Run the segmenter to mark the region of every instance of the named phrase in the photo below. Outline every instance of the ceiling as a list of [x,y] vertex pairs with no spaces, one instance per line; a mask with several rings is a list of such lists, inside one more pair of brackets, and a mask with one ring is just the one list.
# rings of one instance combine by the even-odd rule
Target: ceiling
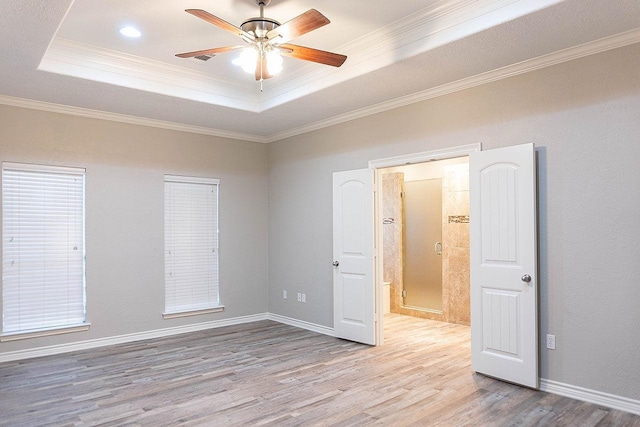
[[[340,69],[285,57],[284,71],[263,83],[263,91],[253,77],[231,64],[237,52],[221,54],[206,61],[176,58],[175,53],[240,44],[240,39],[183,11],[189,8],[205,10],[237,26],[247,18],[260,15],[254,0],[1,0],[0,5],[0,103],[162,127],[259,142],[269,142],[548,66],[602,51],[640,42],[640,0],[404,0],[395,2],[370,0],[272,0],[264,14],[283,23],[314,7],[328,17],[332,23],[291,41],[297,44],[348,55],[347,62]],[[126,25],[135,25],[143,34],[137,39],[124,38],[117,30]]]

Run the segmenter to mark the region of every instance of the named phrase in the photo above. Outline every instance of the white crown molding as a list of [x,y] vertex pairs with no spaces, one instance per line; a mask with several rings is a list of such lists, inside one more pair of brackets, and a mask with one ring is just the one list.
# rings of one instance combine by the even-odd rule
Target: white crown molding
[[550,393],[598,405],[635,414],[640,416],[640,400],[635,400],[595,390],[585,388],[542,378],[540,378],[540,390]]
[[266,138],[258,135],[233,132],[211,128],[158,120],[134,116],[89,109],[46,102],[6,96],[0,94],[0,104],[23,108],[38,110],[77,116],[131,124],[184,132],[200,134],[224,138],[253,142],[266,143]]
[[531,59],[445,84],[409,95],[374,105],[303,126],[276,133],[266,137],[266,142],[273,142],[321,129],[379,113],[398,108],[497,81],[580,58],[640,42],[640,28],[629,31]]
[[547,67],[640,42],[640,29],[636,29],[569,48],[449,83],[409,95],[388,101],[299,127],[290,129],[267,136],[226,131],[217,129],[177,123],[88,109],[0,95],[0,104],[106,120],[213,136],[253,142],[266,143],[277,141],[401,107],[515,76]]
[[260,111],[264,111],[298,98],[374,71],[474,34],[492,27],[558,3],[558,0],[444,0],[411,16],[406,17],[342,46],[335,49],[349,57],[341,68],[331,70],[306,67],[296,74],[275,82],[267,97],[260,103]]
[[217,79],[209,74],[61,38],[54,38],[39,66],[40,70],[217,105],[253,112],[262,112],[293,100],[362,75],[435,48],[559,2],[560,0],[442,0],[413,15],[399,20],[338,48],[349,57],[347,63],[339,69],[306,65],[285,79],[273,80],[264,93],[257,93],[254,88],[226,79]]
[[259,99],[255,90],[249,91],[247,87],[230,80],[215,78],[209,74],[98,47],[60,38],[55,38],[44,55],[38,69],[44,71],[76,77],[190,100],[253,112],[259,112]]

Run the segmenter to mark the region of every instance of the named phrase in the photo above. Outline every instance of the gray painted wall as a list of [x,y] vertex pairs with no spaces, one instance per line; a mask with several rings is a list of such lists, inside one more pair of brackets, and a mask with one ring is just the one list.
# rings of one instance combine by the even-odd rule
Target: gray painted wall
[[[332,172],[367,167],[369,160],[480,142],[485,150],[533,141],[539,149],[540,288],[541,377],[640,400],[640,335],[637,328],[640,323],[640,130],[640,48],[637,44],[475,88],[269,144],[269,303],[271,312],[330,327],[332,323]],[[307,304],[282,299],[282,290],[307,293]],[[542,338],[547,332],[557,335],[557,351],[545,350]]]
[[[0,161],[6,161],[86,167],[86,263],[88,319],[92,324],[89,331],[0,344],[0,353],[39,347],[122,335],[267,312],[267,216],[266,145],[44,112],[4,106],[0,106]],[[163,177],[164,173],[220,178],[220,280],[221,300],[227,309],[221,313],[167,320],[161,319],[164,306],[164,250]]]
[[[544,378],[640,400],[640,334],[636,333],[640,318],[640,262],[640,172],[640,44],[582,59],[270,144],[264,145],[10,107],[0,106],[0,160],[87,167],[87,276],[90,331],[0,344],[0,353],[106,337],[260,313],[267,311],[332,328],[331,180],[333,172],[366,167],[369,160],[479,142],[487,149],[534,141],[539,150],[540,207],[541,333],[556,333],[558,350],[541,352],[541,373]],[[164,173],[221,177],[221,293],[226,312],[167,321],[161,319],[163,304],[163,248],[162,179]],[[295,292],[307,293],[307,304],[296,303]],[[282,300],[282,289],[289,290],[289,300]]]

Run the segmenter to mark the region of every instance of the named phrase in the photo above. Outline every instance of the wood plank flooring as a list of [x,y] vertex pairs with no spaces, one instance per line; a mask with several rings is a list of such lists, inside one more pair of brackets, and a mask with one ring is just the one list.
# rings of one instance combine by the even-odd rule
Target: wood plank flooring
[[142,425],[147,426],[330,426],[371,425],[396,426],[495,426],[565,425],[578,426],[640,426],[639,416],[508,384],[475,374],[470,370],[469,327],[389,314],[385,319],[385,345],[375,348],[337,339],[269,321],[259,322],[42,358],[0,364],[0,426]]

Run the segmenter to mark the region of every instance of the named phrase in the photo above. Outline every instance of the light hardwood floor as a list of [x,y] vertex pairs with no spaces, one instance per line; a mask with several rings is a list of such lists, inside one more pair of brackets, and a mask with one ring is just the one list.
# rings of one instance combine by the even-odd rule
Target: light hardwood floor
[[212,426],[241,425],[305,426],[309,425],[460,426],[464,425],[489,426],[567,425],[584,426],[640,426],[640,417],[614,410],[508,384],[475,374],[470,369],[469,327],[396,315],[385,317],[385,344],[380,347],[369,347],[268,321],[259,322],[67,354],[0,364],[0,425],[12,426],[59,425],[201,425]]

